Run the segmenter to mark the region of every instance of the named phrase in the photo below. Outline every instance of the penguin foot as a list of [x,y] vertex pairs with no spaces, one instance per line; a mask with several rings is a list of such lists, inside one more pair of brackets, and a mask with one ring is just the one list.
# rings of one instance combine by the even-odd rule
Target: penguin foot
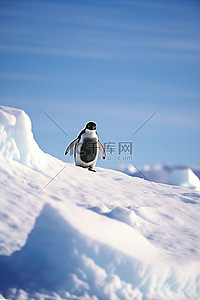
[[88,170],[94,172],[96,172],[96,170],[91,168],[90,166],[88,169]]

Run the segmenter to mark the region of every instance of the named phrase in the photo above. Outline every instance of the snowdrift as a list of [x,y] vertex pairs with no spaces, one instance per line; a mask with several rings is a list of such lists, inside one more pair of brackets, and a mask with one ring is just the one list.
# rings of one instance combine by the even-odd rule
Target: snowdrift
[[[24,112],[11,108],[1,107],[0,112],[1,119],[0,166],[1,207],[0,212],[0,298],[15,299],[100,299],[104,300],[163,299],[200,299],[200,264],[199,221],[200,193],[189,188],[153,183],[138,178],[134,178],[120,172],[98,168],[96,173],[64,163],[42,152],[33,138],[30,120]],[[62,168],[63,170],[48,186],[44,187]]]
[[42,152],[33,138],[33,135],[31,129],[31,123],[30,118],[26,115],[24,111],[16,109],[8,108],[0,105],[0,151],[1,157],[9,161],[16,160],[24,164],[33,168],[37,168],[40,166],[45,167],[46,159],[44,153]]

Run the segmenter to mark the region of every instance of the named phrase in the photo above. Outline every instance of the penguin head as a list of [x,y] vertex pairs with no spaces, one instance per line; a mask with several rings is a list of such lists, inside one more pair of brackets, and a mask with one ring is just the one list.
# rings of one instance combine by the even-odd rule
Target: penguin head
[[96,130],[96,123],[92,122],[88,122],[85,127],[87,129],[92,130]]

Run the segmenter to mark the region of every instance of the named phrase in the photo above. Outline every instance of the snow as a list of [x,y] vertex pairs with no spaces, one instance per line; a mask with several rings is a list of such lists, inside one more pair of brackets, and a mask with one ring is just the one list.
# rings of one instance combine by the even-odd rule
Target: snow
[[[150,182],[115,171],[98,168],[96,173],[63,162],[42,152],[34,139],[29,118],[24,112],[13,108],[0,107],[1,134],[0,141],[0,178],[1,198],[0,221],[0,298],[24,300],[25,299],[53,299],[114,300],[187,299],[200,299],[200,235],[199,224],[200,192],[196,189]],[[176,179],[181,177],[193,182],[191,172],[174,175]],[[62,172],[48,185],[49,181],[63,168]]]
[[152,167],[146,165],[138,171],[132,164],[122,164],[118,166],[117,170],[121,171],[131,176],[143,178],[150,180],[155,182],[168,184],[187,187],[200,190],[200,178],[199,180],[200,172],[200,166],[168,166],[156,165]]
[[33,137],[33,134],[31,130],[31,121],[27,114],[23,111],[18,109],[9,108],[4,106],[0,106],[0,156],[1,160],[8,162],[17,161],[33,169],[41,171],[46,170],[51,168],[47,164],[47,155],[41,150],[36,142]]
[[188,187],[193,188],[200,188],[200,181],[199,179],[194,173],[191,169],[184,169],[180,170],[175,170],[170,173],[170,182],[174,184],[175,185],[179,185]]

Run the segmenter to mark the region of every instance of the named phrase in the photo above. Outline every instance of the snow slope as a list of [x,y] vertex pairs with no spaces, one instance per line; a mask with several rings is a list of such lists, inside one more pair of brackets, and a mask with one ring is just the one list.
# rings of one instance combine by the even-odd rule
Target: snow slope
[[[0,106],[0,187],[1,191],[0,228],[0,298],[15,299],[94,299],[110,300],[155,299],[200,299],[200,231],[199,226],[200,192],[189,188],[153,183],[138,178],[134,178],[120,172],[98,168],[96,174],[60,161],[41,151],[32,136],[30,118],[22,111]],[[50,181],[63,167],[62,172],[47,186]]]

